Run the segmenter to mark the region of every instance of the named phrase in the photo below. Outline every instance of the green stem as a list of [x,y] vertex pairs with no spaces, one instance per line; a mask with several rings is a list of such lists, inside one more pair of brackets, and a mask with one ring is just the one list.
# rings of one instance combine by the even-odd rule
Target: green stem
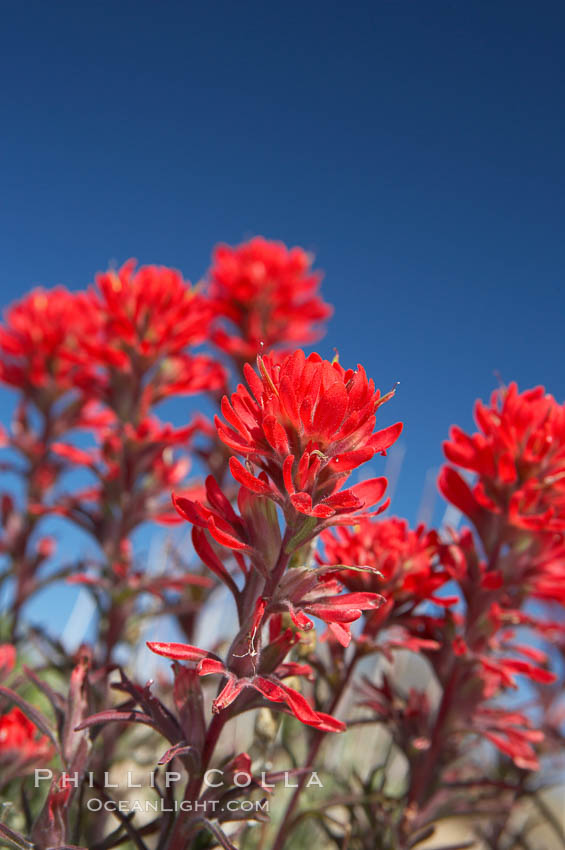
[[[291,819],[297,806],[308,775],[304,774],[298,780],[298,784],[282,818],[280,827],[271,850],[283,850],[286,840],[293,825]],[[346,689],[349,684],[359,658],[357,650],[351,660],[335,692],[327,712],[332,715],[337,708]],[[327,732],[315,731],[306,760],[305,767],[312,767]]]

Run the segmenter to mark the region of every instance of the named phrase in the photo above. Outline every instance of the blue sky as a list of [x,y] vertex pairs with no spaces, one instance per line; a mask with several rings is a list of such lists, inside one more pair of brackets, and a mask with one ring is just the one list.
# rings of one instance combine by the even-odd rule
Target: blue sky
[[206,271],[212,246],[220,240],[234,243],[258,233],[312,249],[326,274],[323,291],[336,312],[320,351],[330,357],[336,346],[345,365],[361,362],[384,390],[400,380],[398,398],[383,410],[383,424],[403,418],[405,454],[393,508],[415,520],[427,471],[441,464],[441,443],[452,421],[469,428],[474,398],[488,395],[500,375],[525,387],[542,382],[561,401],[565,396],[563,364],[564,64],[565,7],[559,2],[383,2],[364,3],[102,2],[5,3],[0,34],[2,141],[0,227],[3,235],[1,301],[6,304],[34,284],[82,286],[110,262],[136,256],[140,261],[175,265],[195,281]]

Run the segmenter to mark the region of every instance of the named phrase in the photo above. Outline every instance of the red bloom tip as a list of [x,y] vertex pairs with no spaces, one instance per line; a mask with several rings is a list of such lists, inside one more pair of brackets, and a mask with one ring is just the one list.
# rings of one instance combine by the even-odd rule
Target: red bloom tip
[[136,269],[136,260],[130,259],[118,271],[112,270],[98,275],[96,280],[97,290],[94,294],[99,308],[99,317],[104,329],[105,345],[115,351],[124,350],[133,345],[140,353],[149,358],[157,356],[179,354],[186,346],[200,343],[205,339],[212,312],[210,306],[201,294],[189,284],[177,270],[158,266],[142,266]]
[[[247,365],[244,371],[250,390],[240,386],[230,399],[224,398],[221,409],[228,424],[216,419],[219,438],[232,450],[247,457],[270,477],[282,500],[292,503],[300,513],[326,520],[339,513],[350,513],[379,500],[378,491],[385,485],[372,482],[375,493],[369,493],[369,487],[363,484],[342,493],[337,492],[351,471],[369,459],[377,452],[384,452],[398,437],[402,428],[401,422],[374,434],[375,414],[383,399],[360,365],[357,370],[346,370],[337,362],[324,361],[317,353],[306,356],[299,350],[279,360],[267,355],[258,358],[259,375]],[[267,483],[258,482],[238,461],[232,461],[231,468],[236,480],[258,493],[267,494]]]
[[443,467],[438,480],[438,486],[440,491],[446,500],[450,502],[465,515],[472,519],[476,519],[480,511],[480,506],[475,498],[471,489],[458,472],[450,467]]
[[157,642],[147,642],[148,648],[154,653],[174,660],[183,661],[199,661],[207,657],[209,653],[194,646],[173,642],[169,643]]
[[287,249],[285,245],[257,237],[234,248],[224,245],[218,246],[214,252],[212,268],[209,273],[211,299],[216,315],[228,321],[228,325],[217,326],[213,336],[216,345],[234,357],[240,365],[251,360],[264,349],[269,349],[275,346],[312,342],[320,336],[319,324],[331,315],[331,309],[317,293],[320,282],[320,275],[311,271],[312,258],[300,248]]
[[375,453],[379,452],[384,453],[394,444],[400,435],[403,429],[403,422],[397,422],[397,423],[375,433],[371,438],[369,442],[371,447]]
[[4,324],[0,329],[0,380],[32,394],[42,389],[57,395],[75,386],[76,356],[83,343],[91,336],[95,328],[92,305],[89,297],[83,293],[72,293],[61,286],[49,290],[37,288],[20,301],[15,303],[6,311]]

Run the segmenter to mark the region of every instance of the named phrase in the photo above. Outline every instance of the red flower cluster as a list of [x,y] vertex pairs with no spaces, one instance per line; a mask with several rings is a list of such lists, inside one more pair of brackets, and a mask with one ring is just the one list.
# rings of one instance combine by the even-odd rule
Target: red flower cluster
[[191,287],[178,271],[166,267],[144,266],[136,270],[136,260],[130,259],[117,271],[110,271],[97,276],[98,293],[93,293],[93,300],[97,304],[104,326],[107,347],[96,350],[98,361],[125,367],[130,365],[126,353],[145,358],[151,362],[162,356],[178,354],[187,346],[203,342],[206,338],[208,327],[212,314],[209,304],[203,296]]
[[540,387],[519,394],[516,384],[510,384],[508,388],[494,392],[488,408],[479,401],[475,405],[475,418],[481,431],[470,436],[455,426],[451,429],[451,440],[443,445],[448,461],[477,474],[477,482],[471,490],[457,472],[449,468],[444,469],[439,485],[446,498],[472,519],[480,521],[485,511],[501,516],[502,520],[520,529],[548,532],[565,530],[565,406],[559,404]]
[[[38,290],[6,312],[6,325],[0,332],[0,378],[21,390],[22,400],[13,431],[5,440],[22,458],[27,503],[21,513],[12,505],[0,546],[15,558],[17,585],[14,630],[23,604],[36,587],[34,576],[43,561],[34,550],[35,526],[42,516],[54,513],[68,517],[93,537],[103,554],[105,579],[98,582],[99,588],[124,577],[129,570],[129,537],[146,519],[171,518],[169,491],[184,484],[189,465],[186,449],[193,427],[175,429],[156,418],[154,407],[170,395],[219,390],[225,386],[225,370],[211,355],[194,355],[190,349],[208,339],[213,311],[209,299],[173,269],[150,266],[138,268],[132,259],[119,270],[98,275],[96,287],[74,295],[64,289]],[[56,486],[63,473],[76,467],[86,469],[95,483],[62,494]],[[73,444],[79,428],[89,434],[78,446]],[[124,624],[124,615],[113,619]]]
[[212,338],[217,346],[232,356],[240,366],[254,359],[263,350],[282,345],[286,347],[315,341],[320,335],[316,325],[329,317],[332,311],[317,293],[321,279],[319,274],[311,273],[311,257],[300,248],[287,249],[281,242],[271,242],[258,237],[234,248],[224,245],[218,246],[214,252],[212,268],[209,273],[211,297],[215,314],[228,320],[229,327],[215,327]]
[[[120,735],[91,736],[90,728],[108,723],[139,723],[156,731],[169,743],[159,762],[186,771],[185,808],[149,824],[156,841],[170,850],[211,843],[235,847],[219,826],[227,816],[202,814],[195,804],[241,797],[238,772],[260,793],[266,789],[247,755],[225,754],[223,780],[212,790],[203,787],[225,724],[240,713],[261,709],[259,718],[274,741],[272,711],[292,716],[309,728],[308,766],[313,765],[324,733],[344,731],[342,700],[360,663],[370,656],[383,662],[373,678],[366,677],[351,723],[380,723],[405,757],[403,791],[390,797],[387,762],[373,765],[369,776],[380,775],[378,796],[370,779],[361,804],[353,787],[345,825],[352,845],[378,843],[380,836],[360,834],[373,819],[391,846],[413,847],[430,837],[429,826],[451,805],[457,784],[482,803],[475,790],[487,773],[468,758],[469,742],[489,741],[504,761],[504,778],[519,775],[515,799],[528,787],[519,771],[536,770],[544,742],[562,741],[557,710],[550,729],[521,701],[520,683],[525,677],[532,692],[557,680],[542,642],[563,646],[564,625],[544,605],[565,604],[565,409],[541,388],[519,393],[516,384],[494,393],[490,405],[476,404],[477,434],[452,428],[439,485],[444,496],[465,515],[474,530],[411,528],[403,519],[376,519],[387,507],[385,477],[346,486],[354,471],[391,447],[402,432],[401,422],[377,431],[377,412],[395,393],[381,394],[360,365],[354,370],[294,348],[316,339],[331,310],[319,294],[320,278],[306,252],[257,238],[237,247],[217,247],[207,281],[194,288],[173,268],[127,264],[100,275],[86,292],[36,290],[8,310],[0,335],[0,380],[20,391],[12,426],[1,438],[11,454],[3,468],[22,478],[18,494],[0,493],[2,572],[14,602],[7,616],[10,644],[0,644],[0,677],[39,692],[50,707],[48,717],[15,691],[0,685],[0,785],[57,756],[56,775],[41,809],[34,807],[31,842],[41,848],[143,841],[133,818],[123,818],[112,836],[72,821],[78,787],[65,777],[112,767],[91,755],[116,756]],[[60,684],[70,672],[67,698],[27,667],[15,676],[15,648],[22,634],[21,608],[38,589],[60,578],[84,585],[95,597],[99,623],[95,651],[81,650],[78,664],[57,644]],[[118,653],[147,617],[174,616],[187,643],[148,642],[150,650],[173,661],[174,683],[134,684],[122,667],[110,686],[126,696],[115,708],[103,708]],[[191,570],[172,540],[166,553],[179,569],[156,574],[138,565],[134,535],[146,521],[178,522],[178,516],[192,525],[193,551],[201,563]],[[87,534],[95,553],[85,560],[43,571],[54,545],[39,529],[48,514],[64,517]],[[196,647],[196,624],[218,580],[230,590],[237,613],[237,627],[208,650]],[[167,398],[201,391],[218,410],[214,428],[201,415],[180,429],[161,420],[156,407]],[[393,673],[396,649],[419,654],[412,662],[426,688]],[[214,343],[247,380],[226,396],[230,371],[199,344]],[[272,848],[284,847],[306,771],[298,766],[299,784]],[[188,481],[192,452],[208,468],[205,483]],[[219,677],[208,720],[203,680]],[[22,847],[26,839],[1,822],[0,837]],[[173,792],[155,782],[154,790],[168,803]],[[299,724],[284,724],[285,733],[307,735]],[[535,707],[554,704],[557,685]],[[359,828],[357,809],[369,815]]]
[[96,397],[105,401],[127,418],[127,406],[133,402],[132,396],[142,394],[145,410],[169,395],[221,389],[225,384],[224,369],[213,359],[204,355],[192,356],[186,353],[186,348],[206,341],[213,312],[209,300],[183,280],[179,272],[168,268],[148,266],[135,269],[135,260],[129,260],[118,272],[110,271],[97,277],[97,289],[72,294],[61,286],[51,290],[38,289],[6,311],[5,327],[0,329],[0,380],[34,394],[37,402],[39,390],[51,401],[69,388],[81,389],[88,400]]
[[63,287],[57,287],[51,290],[36,289],[6,310],[4,327],[0,327],[0,380],[39,399],[42,392],[48,400],[53,400],[72,386],[75,360],[85,338],[91,333],[94,326],[90,300],[85,293],[72,293]]
[[277,363],[273,357],[258,357],[259,375],[247,364],[244,370],[251,392],[241,385],[231,397],[222,399],[222,412],[229,426],[216,419],[220,439],[232,450],[245,456],[249,462],[258,465],[270,478],[255,477],[235,459],[230,460],[230,468],[235,479],[256,493],[269,496],[284,507],[290,505],[301,514],[325,520],[335,517],[337,522],[350,522],[352,514],[364,507],[370,507],[382,498],[386,485],[383,478],[369,480],[344,491],[338,492],[352,471],[379,452],[384,453],[397,439],[402,429],[401,422],[375,433],[376,412],[394,393],[381,396],[362,368],[345,370],[338,362],[325,361],[316,353],[307,357],[300,349]]
[[444,446],[448,460],[477,475],[475,482],[469,485],[454,467],[446,466],[440,476],[439,484],[442,494],[473,522],[486,549],[496,561],[496,566],[508,591],[512,588],[511,607],[519,607],[527,594],[562,603],[565,599],[564,585],[565,571],[565,405],[560,405],[540,387],[519,394],[515,383],[494,393],[489,408],[477,401],[474,414],[481,430],[470,437],[456,427],[451,429],[451,441]]
[[393,517],[377,521],[361,520],[354,529],[340,528],[334,532],[328,531],[322,535],[324,554],[317,557],[321,563],[351,565],[369,565],[377,572],[344,570],[339,579],[351,590],[368,590],[378,582],[380,590],[399,605],[406,599],[434,600],[434,594],[449,578],[448,572],[438,567],[439,540],[438,533],[421,525],[413,531],[405,520]]
[[211,305],[204,295],[189,285],[178,271],[165,267],[143,266],[138,269],[134,260],[129,260],[118,272],[112,271],[97,276],[97,288],[89,292],[97,326],[97,333],[83,342],[83,352],[87,356],[83,376],[84,387],[91,393],[97,385],[97,395],[127,419],[128,407],[142,393],[144,411],[170,394],[189,393],[221,388],[224,384],[224,372],[216,361],[203,355],[196,357],[186,354],[186,348],[205,342],[212,317]]
[[36,727],[19,708],[15,707],[8,712],[0,716],[0,764],[5,768],[16,768],[18,772],[26,771],[31,767],[49,760],[53,753],[52,746],[46,736],[38,736]]
[[[380,520],[362,519],[353,529],[341,528],[324,532],[322,536],[323,553],[317,555],[318,562],[352,567],[363,565],[365,569],[343,569],[339,574],[339,581],[353,592],[380,592],[384,598],[382,608],[371,614],[367,614],[362,633],[358,639],[373,645],[378,635],[378,650],[387,652],[394,647],[414,650],[439,648],[438,642],[427,635],[430,602],[443,606],[453,604],[458,597],[443,597],[437,593],[450,579],[450,574],[442,567],[440,557],[442,545],[436,532],[421,526],[414,530],[410,529],[406,521],[395,518]],[[395,631],[383,637],[384,630],[395,626]]]

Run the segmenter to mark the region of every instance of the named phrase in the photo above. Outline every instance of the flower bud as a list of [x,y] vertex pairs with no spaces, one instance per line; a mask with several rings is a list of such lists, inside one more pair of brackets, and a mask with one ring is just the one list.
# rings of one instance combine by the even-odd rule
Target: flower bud
[[277,734],[280,724],[280,715],[265,707],[258,710],[256,717],[254,731],[254,736],[260,740],[264,745],[270,745],[274,740]]

